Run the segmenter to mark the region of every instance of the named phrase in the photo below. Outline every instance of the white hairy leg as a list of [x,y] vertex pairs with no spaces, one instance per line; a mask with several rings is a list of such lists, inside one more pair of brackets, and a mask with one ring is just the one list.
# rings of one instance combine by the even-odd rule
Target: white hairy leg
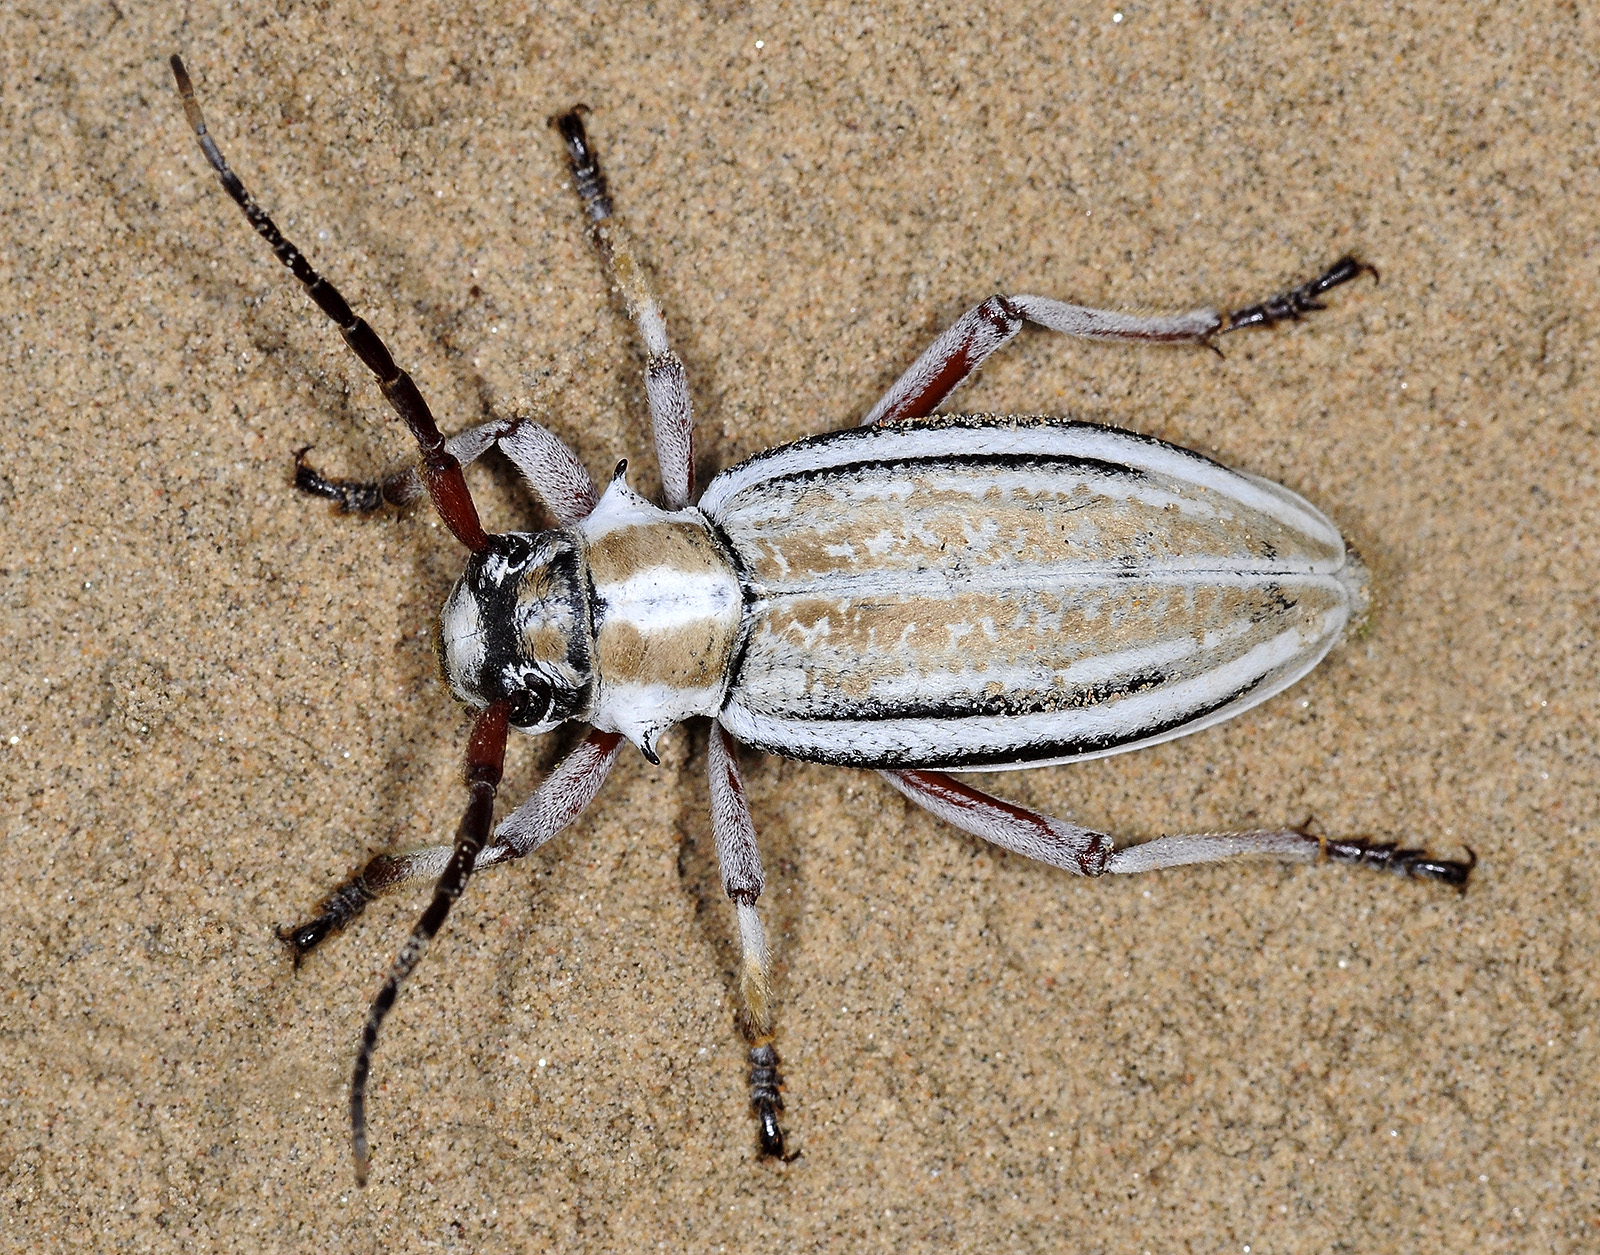
[[711,723],[708,757],[713,835],[725,893],[736,906],[742,954],[740,982],[743,1029],[749,1048],[751,1103],[759,1121],[763,1153],[786,1159],[783,1134],[776,1115],[782,1108],[777,1055],[773,1047],[769,956],[756,905],[765,883],[733,739],[718,722]]
[[[448,437],[444,447],[464,467],[498,444],[560,527],[569,526],[587,517],[598,499],[591,477],[576,456],[557,436],[531,418],[495,419]],[[346,512],[368,513],[386,504],[405,505],[424,496],[424,485],[417,463],[379,481],[332,479],[323,476],[305,461],[306,448],[296,454],[296,485],[303,492],[333,500]]]
[[580,113],[575,109],[552,120],[566,142],[576,190],[592,223],[593,238],[612,281],[619,290],[646,348],[645,384],[666,505],[675,511],[690,504],[694,495],[691,400],[683,363],[669,345],[665,322],[634,237],[615,214],[603,173],[589,144]]
[[936,339],[866,415],[861,424],[927,416],[989,356],[1015,337],[1027,321],[1076,338],[1153,343],[1210,343],[1215,336],[1252,326],[1264,326],[1324,307],[1316,298],[1331,288],[1364,273],[1378,274],[1373,268],[1346,256],[1315,279],[1261,302],[1227,313],[1206,307],[1185,313],[1145,316],[1074,305],[1036,295],[992,296],[964,314]]
[[889,770],[879,773],[902,794],[942,820],[1005,849],[1082,875],[1129,874],[1252,856],[1299,862],[1329,861],[1358,863],[1405,875],[1463,885],[1476,859],[1469,849],[1466,862],[1436,859],[1424,849],[1403,849],[1392,843],[1371,842],[1365,839],[1329,839],[1292,829],[1166,836],[1118,849],[1111,835],[1085,828],[995,797],[935,770]]
[[[552,770],[531,797],[501,823],[488,844],[475,856],[473,873],[526,856],[564,829],[586,808],[604,782],[615,761],[623,739],[619,734],[593,730]],[[368,903],[416,882],[437,880],[449,863],[455,848],[451,845],[437,845],[399,853],[375,856],[361,871],[329,892],[314,920],[279,934],[293,948],[295,964],[329,935],[344,928]]]

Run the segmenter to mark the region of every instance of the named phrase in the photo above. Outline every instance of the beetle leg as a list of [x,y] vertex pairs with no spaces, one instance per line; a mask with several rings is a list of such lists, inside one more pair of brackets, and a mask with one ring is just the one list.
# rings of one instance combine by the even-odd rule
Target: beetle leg
[[1326,308],[1317,298],[1330,289],[1366,273],[1379,283],[1380,277],[1376,268],[1347,254],[1317,277],[1258,303],[1227,314],[1217,334],[1223,334],[1252,326],[1268,326],[1285,319],[1299,320],[1304,313]]
[[368,481],[326,477],[310,464],[306,456],[312,447],[307,444],[294,452],[294,485],[300,492],[334,502],[338,513],[366,514],[375,512],[387,504],[399,506],[409,504],[422,494],[421,482],[415,467],[408,467],[381,480]]
[[1410,876],[1464,887],[1477,860],[1469,848],[1467,861],[1438,859],[1423,849],[1399,849],[1395,844],[1356,839],[1327,839],[1296,829],[1167,836],[1124,848],[1114,848],[1113,838],[991,796],[935,770],[882,770],[891,785],[938,818],[1015,853],[1084,875],[1128,874],[1248,856],[1264,856],[1295,862],[1333,861],[1357,863]]
[[939,771],[898,769],[879,772],[899,792],[942,820],[1005,849],[1081,875],[1097,876],[1105,871],[1114,847],[1111,836],[1063,821],[991,796]]
[[570,526],[587,517],[597,503],[598,495],[588,471],[563,441],[542,425],[529,419],[515,419],[497,437],[499,448],[518,469],[534,492],[560,526]]
[[1022,328],[1025,316],[1004,296],[994,295],[965,313],[939,336],[900,377],[860,423],[864,426],[878,422],[926,417],[989,356],[1012,340]]
[[586,108],[580,105],[550,120],[566,142],[575,187],[593,224],[593,237],[612,282],[621,291],[629,316],[638,328],[646,350],[645,386],[666,503],[674,511],[690,504],[694,494],[691,399],[683,363],[669,345],[664,319],[634,237],[615,215],[606,181],[589,141],[582,118]]
[[994,295],[967,312],[938,337],[862,420],[862,424],[926,417],[989,356],[1014,338],[1026,320],[1077,338],[1165,343],[1203,343],[1223,326],[1223,317],[1216,310],[1202,309],[1179,315],[1141,316],[1068,304],[1048,298],[1024,294],[1015,296]]
[[1264,326],[1324,307],[1316,298],[1327,291],[1364,273],[1378,274],[1372,266],[1346,255],[1317,278],[1263,302],[1225,314],[1209,307],[1172,315],[1136,315],[1075,305],[1036,295],[992,296],[964,314],[935,340],[868,413],[861,424],[926,417],[990,355],[1014,338],[1026,320],[1075,338],[1153,343],[1210,344],[1215,336],[1249,326]]
[[1325,839],[1299,829],[1285,829],[1159,837],[1141,844],[1119,849],[1113,854],[1105,871],[1114,874],[1128,874],[1199,863],[1218,862],[1236,857],[1267,856],[1287,861],[1314,862],[1320,859],[1359,864],[1419,879],[1429,879],[1464,888],[1478,859],[1469,847],[1467,860],[1438,859],[1425,849],[1403,849],[1391,842],[1376,842],[1365,838]]
[[[521,473],[532,490],[560,526],[570,526],[586,517],[598,499],[589,473],[564,442],[539,423],[525,417],[493,420],[449,437],[446,448],[464,468],[496,444]],[[323,477],[305,458],[310,446],[295,452],[295,486],[303,492],[334,501],[340,513],[369,513],[387,504],[406,505],[425,493],[419,466],[414,464],[377,482]]]
[[719,723],[712,723],[708,755],[713,833],[725,893],[736,905],[742,955],[739,987],[742,1004],[741,1026],[749,1048],[750,1103],[759,1122],[762,1153],[787,1161],[796,1156],[787,1153],[778,1114],[783,1108],[778,1057],[773,1045],[769,956],[756,904],[765,884],[752,822],[731,736]]
[[[528,855],[561,831],[583,811],[602,786],[617,757],[622,740],[619,734],[593,730],[552,770],[532,796],[498,826],[492,843],[476,854],[473,873]],[[326,896],[315,919],[296,927],[279,930],[278,937],[291,947],[295,966],[324,939],[351,923],[370,902],[420,880],[436,880],[447,868],[455,846],[438,845],[392,855],[380,855]]]
[[[304,493],[334,501],[340,513],[367,513],[375,511],[385,504],[408,505],[424,494],[420,468],[416,463],[382,479],[373,481],[327,478],[306,460],[310,445],[295,452],[295,486]],[[447,438],[446,447],[464,468],[489,449],[517,420],[493,420]]]

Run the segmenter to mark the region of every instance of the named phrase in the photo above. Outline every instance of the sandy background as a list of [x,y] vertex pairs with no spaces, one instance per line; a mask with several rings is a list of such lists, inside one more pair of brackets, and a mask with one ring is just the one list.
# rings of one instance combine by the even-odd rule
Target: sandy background
[[[1593,1250],[1600,1241],[1596,731],[1597,55],[1593,6],[1250,6],[936,10],[912,4],[828,5],[804,20],[776,5],[514,7],[479,17],[463,4],[149,6],[121,2],[3,10],[3,564],[0,1245],[8,1249],[1312,1252]],[[1483,863],[1468,895],[1341,869],[1203,868],[1095,885],[990,850],[920,814],[870,776],[752,756],[745,767],[766,857],[794,1164],[758,1162],[732,1015],[733,921],[718,892],[704,802],[704,729],[672,734],[656,769],[629,751],[591,814],[533,860],[478,880],[391,1020],[376,1063],[373,1187],[352,1190],[345,1087],[362,1013],[421,899],[387,900],[295,974],[272,934],[373,853],[448,838],[466,723],[434,679],[429,633],[461,554],[426,511],[353,522],[291,492],[290,451],[309,442],[327,471],[361,474],[402,462],[408,447],[366,376],[221,194],[185,129],[164,58],[184,52],[223,150],[288,230],[381,330],[450,430],[513,411],[540,415],[601,475],[625,454],[653,492],[636,341],[602,284],[546,117],[583,99],[622,210],[645,235],[697,403],[703,474],[772,444],[854,421],[940,326],[994,290],[1169,309],[1255,299],[1353,249],[1383,269],[1305,325],[1229,342],[1228,356],[1083,345],[1031,331],[954,401],[959,408],[1074,413],[1169,437],[1295,487],[1338,519],[1375,568],[1381,596],[1371,629],[1290,694],[1225,727],[1142,754],[1003,778],[1006,793],[1128,836],[1314,819],[1324,829],[1476,846]],[[491,525],[527,524],[533,509],[502,464],[471,479]],[[563,746],[514,742],[504,797],[525,796]]]

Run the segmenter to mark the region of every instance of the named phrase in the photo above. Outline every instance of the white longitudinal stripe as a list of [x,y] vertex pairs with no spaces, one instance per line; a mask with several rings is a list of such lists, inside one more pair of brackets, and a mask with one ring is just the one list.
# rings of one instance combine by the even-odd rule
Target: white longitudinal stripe
[[[1012,715],[980,715],[946,718],[888,718],[880,720],[810,720],[777,718],[748,710],[735,694],[717,717],[742,742],[800,757],[847,758],[865,765],[905,767],[948,763],[970,754],[996,757],[1032,746],[1090,741],[1109,742],[1105,747],[1024,765],[1031,766],[1096,758],[1168,740],[1213,725],[1282,691],[1315,666],[1331,647],[1349,614],[1342,604],[1324,614],[1323,630],[1308,637],[1297,628],[1282,632],[1239,657],[1188,680],[1133,694],[1107,705]],[[1253,683],[1255,687],[1237,701],[1215,710],[1215,703]],[[1007,764],[1001,761],[970,770],[999,770]]]
[[[1076,687],[1110,683],[1175,663],[1200,653],[1201,644],[1192,637],[1187,636],[1161,641],[1141,648],[1087,657],[1062,668],[1035,665],[1010,668],[987,665],[967,671],[940,670],[931,672],[908,669],[903,675],[875,678],[872,687],[873,700],[887,704],[898,701],[923,705],[965,696],[998,684],[1005,692],[1030,693],[1049,693],[1054,685]],[[1248,624],[1241,624],[1226,634],[1236,637],[1250,630]],[[1207,649],[1214,649],[1223,641],[1206,641]]]
[[634,573],[624,580],[595,586],[596,597],[602,604],[605,624],[629,623],[644,632],[667,631],[712,619],[721,620],[736,612],[741,597],[733,576],[724,572],[686,572],[680,567],[662,565]]
[[[870,468],[856,476],[848,463],[838,468],[839,474],[825,484],[844,509],[861,503],[904,502],[921,493],[975,501],[1017,498],[1061,499],[1086,488],[1101,497],[1143,505],[1153,510],[1174,509],[1186,515],[1209,518],[1218,517],[1218,505],[1233,505],[1232,498],[1209,499],[1175,493],[1154,478],[1104,472],[1075,464],[1067,471],[1049,463],[1020,467],[972,467],[937,461],[906,461],[903,470]],[[760,497],[744,500],[731,507],[747,525],[790,517],[793,509],[792,497],[811,488],[804,480],[773,484]],[[942,503],[947,510],[957,503]]]
[[976,421],[971,425],[892,426],[848,429],[824,440],[804,442],[755,457],[716,476],[702,496],[698,508],[714,521],[721,521],[740,493],[779,477],[809,473],[871,461],[938,458],[980,455],[1068,456],[1093,459],[1158,474],[1208,488],[1331,547],[1343,544],[1338,532],[1318,510],[1286,487],[1227,469],[1197,454],[1113,428],[1050,421],[1031,425]]
[[[1095,589],[1128,589],[1136,584],[1125,574],[1109,572],[1104,562],[1086,563],[1027,564],[1019,563],[964,570],[957,574],[939,570],[873,570],[862,572],[843,570],[782,583],[767,583],[761,591],[768,600],[791,596],[859,600],[905,597],[933,600],[971,593],[1066,592]],[[1267,576],[1275,585],[1317,587],[1344,586],[1338,577],[1339,565],[1324,572],[1322,562],[1299,564],[1302,569],[1289,569],[1279,560],[1241,558],[1230,562],[1226,570],[1196,562],[1193,566],[1175,561],[1142,563],[1137,572],[1137,587],[1153,589],[1260,588]]]
[[[1168,510],[1195,519],[1231,518],[1239,503],[1211,492],[1203,496],[1194,495],[1194,484],[1183,481],[1191,495],[1174,492],[1163,480],[1144,475],[1117,475],[1075,465],[1068,468],[1047,464],[1026,468],[961,467],[938,463],[910,461],[902,468],[869,468],[857,477],[847,464],[823,488],[834,500],[840,521],[862,505],[906,504],[918,495],[938,499],[938,508],[945,514],[971,503],[1023,501],[1070,510],[1077,494],[1092,493],[1101,510],[1109,503],[1126,503],[1141,506],[1153,513]],[[721,517],[746,529],[782,522],[794,516],[797,498],[816,489],[803,479],[766,484],[763,491],[727,505]]]

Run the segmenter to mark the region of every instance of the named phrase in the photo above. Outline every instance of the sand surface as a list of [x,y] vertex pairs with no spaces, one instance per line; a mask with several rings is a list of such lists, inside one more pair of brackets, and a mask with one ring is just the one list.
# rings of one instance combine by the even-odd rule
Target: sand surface
[[[937,8],[913,4],[605,6],[137,4],[6,5],[0,17],[3,611],[0,724],[5,942],[0,948],[0,1249],[112,1251],[1578,1252],[1600,1245],[1597,659],[1597,48],[1593,5],[1268,5]],[[1337,519],[1376,573],[1372,625],[1290,693],[1223,727],[1142,753],[993,780],[1009,795],[1128,837],[1298,821],[1481,855],[1470,893],[1333,867],[1228,866],[1092,884],[990,849],[914,811],[873,776],[752,756],[744,764],[767,867],[793,1164],[758,1161],[733,1016],[734,921],[718,890],[704,796],[705,728],[668,736],[659,768],[629,750],[590,814],[531,860],[477,880],[389,1022],[374,1074],[372,1187],[352,1188],[345,1087],[362,1016],[422,897],[387,898],[295,973],[273,934],[374,853],[449,839],[467,721],[436,681],[429,638],[462,554],[426,509],[352,521],[292,492],[290,453],[308,443],[330,473],[365,474],[404,463],[408,444],[369,380],[219,190],[185,128],[164,59],[185,54],[222,148],[281,223],[384,335],[451,431],[500,414],[538,415],[601,477],[624,455],[654,492],[636,339],[601,278],[547,116],[584,100],[621,209],[645,237],[696,402],[702,475],[770,445],[854,422],[941,326],[995,290],[1138,309],[1257,299],[1353,250],[1383,270],[1301,325],[1231,338],[1225,361],[1197,349],[1133,350],[1029,332],[951,402],[953,409],[1068,413],[1167,437],[1297,489]],[[538,523],[530,497],[501,463],[470,479],[492,527]],[[525,797],[570,738],[513,743],[504,797]]]

